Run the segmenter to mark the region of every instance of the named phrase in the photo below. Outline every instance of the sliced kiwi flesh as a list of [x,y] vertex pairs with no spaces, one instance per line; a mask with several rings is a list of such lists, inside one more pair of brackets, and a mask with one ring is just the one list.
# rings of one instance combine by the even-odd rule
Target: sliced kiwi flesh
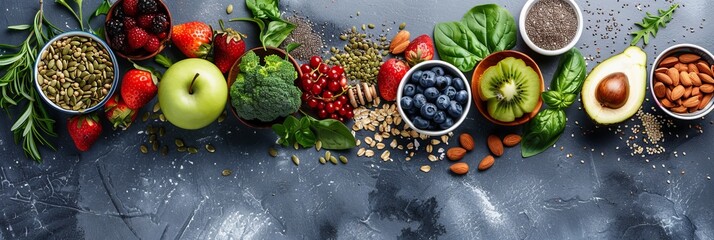
[[527,66],[523,60],[512,57],[509,57],[502,60],[495,65],[488,68],[481,76],[479,93],[481,100],[486,101],[488,113],[492,118],[502,122],[511,122],[527,113],[534,111],[540,96],[540,82],[538,74],[531,67]]

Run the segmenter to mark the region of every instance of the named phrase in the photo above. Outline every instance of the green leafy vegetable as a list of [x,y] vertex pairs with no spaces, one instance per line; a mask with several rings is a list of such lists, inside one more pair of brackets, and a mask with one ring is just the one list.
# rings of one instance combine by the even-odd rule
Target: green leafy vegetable
[[542,97],[545,103],[550,106],[557,109],[564,109],[570,106],[576,99],[577,95],[569,93],[562,93],[558,91],[554,91],[550,90],[552,91],[547,91],[542,93]]
[[166,68],[169,68],[172,64],[173,66],[173,61],[169,58],[166,56],[162,54],[159,54],[155,56],[154,60],[160,65]]
[[646,17],[640,23],[636,23],[641,29],[630,34],[634,35],[633,39],[630,44],[633,46],[638,44],[641,38],[646,46],[649,42],[649,38],[651,34],[654,37],[657,33],[660,26],[662,27],[666,27],[666,24],[672,20],[672,16],[675,10],[678,8],[679,4],[673,4],[669,9],[665,10],[658,10],[660,16],[656,16],[650,13],[646,13]]
[[288,36],[295,28],[295,25],[291,23],[282,21],[270,21],[264,34],[260,36],[261,41],[264,46],[274,47],[278,47]]
[[91,32],[98,36],[102,38],[104,37],[104,26],[100,27],[95,31],[91,26],[90,22],[96,17],[103,15],[107,15],[110,9],[112,4],[107,0],[103,0],[101,3],[89,17],[87,21],[90,32]]
[[340,150],[349,149],[356,146],[356,141],[349,129],[342,123],[333,119],[317,120],[309,116],[305,116],[299,119],[289,115],[282,124],[274,124],[272,127],[273,131],[281,138],[277,142],[284,146],[291,146],[296,143],[305,148],[312,147],[319,139],[322,143],[322,148],[333,150]]
[[434,35],[437,50],[441,59],[454,65],[462,71],[465,72],[473,70],[476,64],[488,55],[493,52],[514,48],[516,41],[516,27],[514,17],[505,9],[495,4],[477,5],[466,13],[463,17],[460,22],[452,22],[440,23],[435,26]]
[[246,3],[247,8],[253,13],[253,18],[233,18],[228,21],[247,21],[256,23],[259,27],[260,33],[259,37],[263,47],[278,47],[295,28],[295,25],[281,18],[278,6],[278,0],[247,0]]
[[561,56],[559,65],[554,75],[553,81],[551,84],[551,89],[564,93],[578,94],[580,91],[586,75],[586,64],[583,56],[577,48],[573,48],[566,52]]
[[356,146],[356,141],[349,128],[346,127],[342,122],[332,119],[325,119],[323,120],[318,120],[312,121],[311,128],[315,132],[317,137],[322,143],[322,147],[326,149],[337,150],[341,150],[348,149],[352,148]]
[[252,12],[253,16],[259,18],[264,19],[281,20],[280,16],[280,12],[278,8],[278,0],[246,0],[246,5],[251,12]]
[[538,113],[535,118],[526,123],[524,127],[524,134],[522,142],[522,157],[530,157],[539,154],[555,144],[564,130],[566,125],[566,116],[564,110],[560,109],[551,109],[546,109]]

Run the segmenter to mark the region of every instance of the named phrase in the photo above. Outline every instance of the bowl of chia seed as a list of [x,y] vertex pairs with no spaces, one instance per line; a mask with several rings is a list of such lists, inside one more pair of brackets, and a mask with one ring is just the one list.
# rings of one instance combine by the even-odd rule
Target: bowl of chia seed
[[562,54],[575,46],[581,36],[583,28],[583,17],[580,9],[577,3],[573,0],[528,0],[522,8],[519,19],[519,31],[525,43],[537,53],[548,56],[554,56]]
[[42,99],[54,109],[67,114],[81,114],[95,111],[101,108],[109,99],[117,87],[119,80],[116,71],[118,66],[116,57],[105,42],[95,35],[86,32],[74,31],[61,34],[49,41],[40,51],[34,67],[35,86]]

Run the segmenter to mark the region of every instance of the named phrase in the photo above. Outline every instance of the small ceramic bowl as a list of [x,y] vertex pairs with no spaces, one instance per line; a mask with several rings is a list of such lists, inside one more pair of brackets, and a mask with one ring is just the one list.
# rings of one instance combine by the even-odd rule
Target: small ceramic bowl
[[[158,50],[154,52],[148,52],[142,49],[138,50],[134,52],[123,52],[116,48],[112,48],[118,56],[131,60],[137,60],[137,61],[149,59],[155,56],[161,52],[166,46],[170,40],[172,28],[172,17],[170,12],[166,4],[161,0],[155,0],[158,4],[158,12],[166,14],[168,23],[169,23],[168,29],[169,30],[165,32],[167,36],[160,40],[160,46]],[[105,23],[105,30],[109,23],[109,22],[115,18],[117,14],[116,11],[118,11],[124,0],[117,0],[111,7],[108,12],[106,16]],[[110,35],[108,31],[105,31],[105,38],[111,47],[113,46],[112,39],[114,39]]]
[[[240,72],[240,67],[239,67],[242,56],[234,63],[229,72],[228,77],[229,99],[228,104],[234,116],[242,123],[247,126],[254,128],[270,128],[273,124],[280,123],[284,122],[285,118],[279,118],[273,121],[269,122],[263,122],[259,120],[250,120],[244,119],[237,115],[233,106],[230,99],[230,90],[236,78]],[[274,54],[284,59],[287,55],[289,60],[293,65],[298,73],[298,78],[299,80],[302,74],[300,71],[298,62],[291,56],[287,54],[284,50],[278,48],[270,47],[262,48],[264,47],[257,47],[246,51],[244,54],[250,51],[254,51],[258,57],[262,59],[267,56]]]
[[[119,69],[118,62],[113,52],[103,40],[95,35],[86,32],[78,31],[73,31],[58,35],[52,39],[40,50],[34,66],[35,87],[41,97],[48,105],[57,110],[66,114],[74,115],[92,112],[102,108],[104,105],[110,98],[118,87],[119,79]],[[57,41],[61,41],[66,38],[72,38],[77,37],[88,38],[97,43],[106,50],[110,59],[108,59],[112,64],[114,72],[110,88],[107,91],[106,95],[95,105],[79,110],[72,110],[66,109],[54,102],[47,96],[43,90],[44,81],[46,81],[42,73],[39,69],[43,63],[41,61],[43,54],[51,54],[50,45]],[[82,81],[78,78],[73,78],[70,76],[66,76],[64,80],[60,80],[61,76],[56,79],[50,79],[50,80],[65,81],[69,84],[70,80],[72,83]],[[61,68],[68,73],[73,74],[77,73],[68,71],[73,68],[81,72],[79,68],[64,66]],[[82,99],[81,95],[77,95],[77,103]],[[54,51],[58,52],[61,50],[56,50]],[[76,92],[73,88],[72,92]]]
[[[461,71],[453,65],[443,61],[437,60],[428,60],[413,66],[405,75],[402,79],[398,87],[397,96],[397,109],[404,122],[411,128],[422,134],[430,136],[440,136],[453,131],[463,123],[471,107],[471,101],[472,93],[468,81]],[[453,76],[455,78],[460,78],[464,83],[465,89],[468,93],[468,99],[465,107],[463,107],[463,112],[460,118],[456,120],[450,128],[441,130],[429,130],[416,128],[412,121],[403,109],[400,99],[402,98],[404,86],[408,83],[411,76],[415,71],[422,70],[427,70],[434,67],[442,67],[447,75]]]
[[482,115],[485,118],[491,122],[499,125],[508,126],[515,126],[520,125],[529,121],[538,113],[542,105],[542,99],[540,96],[535,108],[533,111],[518,118],[511,122],[503,122],[492,118],[489,114],[486,106],[486,102],[480,99],[480,89],[479,85],[483,74],[488,68],[497,64],[502,60],[509,57],[517,58],[522,60],[538,74],[540,83],[541,93],[545,88],[544,81],[540,70],[537,64],[527,55],[517,51],[507,50],[494,53],[488,56],[479,63],[473,72],[471,89],[472,88],[474,102],[478,110]]
[[573,0],[562,0],[569,4],[574,10],[577,16],[578,27],[575,35],[571,41],[567,45],[562,48],[553,50],[548,50],[540,47],[535,44],[527,34],[526,25],[526,19],[529,12],[535,3],[541,0],[528,0],[523,7],[520,13],[518,26],[519,26],[520,35],[521,35],[524,41],[531,49],[540,54],[548,56],[556,56],[562,54],[567,51],[574,47],[578,41],[582,33],[583,29],[583,17],[580,9],[577,3]]
[[666,58],[672,56],[678,56],[685,53],[692,53],[701,56],[701,60],[707,62],[711,69],[714,62],[714,55],[710,52],[700,46],[692,44],[678,44],[668,48],[659,54],[650,70],[649,81],[649,88],[653,98],[657,100],[655,102],[660,109],[670,116],[677,119],[684,120],[691,120],[698,119],[705,116],[714,109],[714,101],[709,100],[709,103],[699,110],[691,113],[675,113],[667,108],[659,101],[655,95],[654,86],[656,78],[655,77],[656,70],[662,61]]

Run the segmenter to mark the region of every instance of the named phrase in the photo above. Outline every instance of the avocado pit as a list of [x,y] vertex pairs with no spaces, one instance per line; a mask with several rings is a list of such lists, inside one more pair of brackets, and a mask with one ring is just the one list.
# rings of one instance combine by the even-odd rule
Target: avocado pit
[[598,85],[596,91],[596,98],[600,105],[608,108],[617,109],[625,105],[629,96],[629,83],[627,75],[622,72],[616,72],[608,75],[603,78]]

